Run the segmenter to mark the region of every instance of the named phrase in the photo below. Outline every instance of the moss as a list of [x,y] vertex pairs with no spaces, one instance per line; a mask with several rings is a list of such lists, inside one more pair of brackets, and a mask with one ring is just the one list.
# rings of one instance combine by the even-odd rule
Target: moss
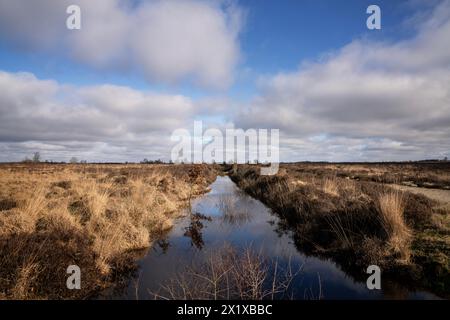
[[448,232],[444,232],[436,228],[429,228],[417,234],[412,245],[412,254],[414,263],[418,264],[422,269],[421,281],[424,286],[433,290],[447,297],[450,297],[450,235]]

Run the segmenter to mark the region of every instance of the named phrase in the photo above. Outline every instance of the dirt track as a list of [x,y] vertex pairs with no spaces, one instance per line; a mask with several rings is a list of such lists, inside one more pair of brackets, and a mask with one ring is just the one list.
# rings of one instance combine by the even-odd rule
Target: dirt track
[[412,193],[425,195],[427,197],[433,200],[435,200],[443,204],[441,205],[445,207],[450,207],[450,190],[434,189],[416,187],[412,187],[399,185],[392,185],[393,187],[403,191],[407,191]]

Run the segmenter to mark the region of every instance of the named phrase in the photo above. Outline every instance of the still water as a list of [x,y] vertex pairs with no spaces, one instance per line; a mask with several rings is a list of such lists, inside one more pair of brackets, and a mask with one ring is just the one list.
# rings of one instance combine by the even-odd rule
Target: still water
[[209,218],[199,220],[193,225],[189,214],[177,220],[173,229],[152,247],[139,262],[139,268],[136,275],[121,292],[108,297],[123,299],[153,299],[152,293],[158,292],[163,284],[174,277],[193,261],[201,261],[212,252],[220,250],[226,244],[230,244],[234,247],[244,249],[250,247],[254,250],[260,252],[267,258],[275,260],[281,265],[289,263],[294,270],[302,270],[293,280],[289,295],[296,299],[317,299],[320,295],[322,299],[432,299],[437,297],[427,292],[414,292],[391,283],[382,283],[382,290],[368,290],[364,282],[358,282],[344,272],[332,261],[305,255],[296,248],[289,231],[281,231],[279,220],[265,205],[245,194],[227,177],[218,177],[210,187],[212,191],[192,201],[192,212],[199,213]]

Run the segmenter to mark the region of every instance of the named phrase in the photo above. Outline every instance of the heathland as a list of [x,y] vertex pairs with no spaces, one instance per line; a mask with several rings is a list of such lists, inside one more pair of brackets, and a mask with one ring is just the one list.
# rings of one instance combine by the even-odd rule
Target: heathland
[[[83,164],[73,165],[25,164],[0,165],[0,299],[40,299],[85,298],[90,297],[103,289],[115,284],[134,267],[137,251],[148,248],[161,232],[171,228],[174,219],[189,202],[191,198],[203,193],[216,176],[213,168],[205,165],[194,166],[144,165],[105,165]],[[83,287],[79,290],[66,290],[67,269],[69,265],[78,265],[82,271]]]
[[[282,164],[278,173],[272,176],[260,176],[260,166],[250,165],[82,164],[61,164],[27,163],[0,165],[0,299],[74,299],[95,297],[98,292],[117,285],[135,269],[137,259],[166,231],[170,229],[179,215],[186,213],[192,199],[206,192],[208,187],[219,174],[228,174],[238,187],[253,197],[259,199],[281,218],[284,227],[292,232],[295,244],[299,250],[310,255],[332,259],[356,279],[366,277],[365,269],[372,264],[380,265],[384,276],[394,278],[413,288],[424,288],[447,298],[450,292],[450,163],[446,162],[426,163],[335,164],[325,163],[302,163]],[[66,290],[67,270],[68,265],[77,265],[81,268],[84,285],[81,290]],[[233,266],[237,270],[245,270],[237,266]],[[241,261],[237,256],[233,261]]]
[[357,277],[367,277],[364,272],[368,265],[374,264],[380,266],[385,276],[393,278],[413,287],[427,288],[448,297],[450,289],[450,162],[437,163],[347,164],[311,163],[286,164],[281,166],[278,174],[273,176],[261,176],[258,169],[252,166],[237,166],[229,168],[229,175],[241,189],[264,203],[283,218],[287,229],[294,231],[295,244],[303,251],[315,255],[331,258],[340,264],[343,269]]

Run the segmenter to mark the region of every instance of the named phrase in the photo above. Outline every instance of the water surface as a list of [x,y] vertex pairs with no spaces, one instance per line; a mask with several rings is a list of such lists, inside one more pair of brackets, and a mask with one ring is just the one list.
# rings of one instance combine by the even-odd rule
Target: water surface
[[150,249],[143,259],[139,260],[139,269],[135,278],[131,279],[127,287],[115,298],[134,299],[149,299],[153,297],[151,293],[160,291],[161,285],[181,272],[194,261],[201,261],[211,253],[219,250],[227,243],[239,249],[251,248],[262,253],[265,257],[276,260],[282,265],[290,264],[294,271],[302,267],[302,271],[293,281],[290,294],[296,299],[316,299],[320,296],[325,299],[428,299],[436,298],[432,294],[420,291],[414,292],[392,283],[382,283],[382,290],[368,290],[364,282],[358,282],[344,272],[332,261],[305,255],[296,248],[289,231],[281,231],[279,218],[259,201],[243,193],[229,178],[219,176],[211,186],[210,192],[194,200],[192,204],[192,212],[201,214],[211,219],[192,220],[189,215],[177,220],[173,229]]

